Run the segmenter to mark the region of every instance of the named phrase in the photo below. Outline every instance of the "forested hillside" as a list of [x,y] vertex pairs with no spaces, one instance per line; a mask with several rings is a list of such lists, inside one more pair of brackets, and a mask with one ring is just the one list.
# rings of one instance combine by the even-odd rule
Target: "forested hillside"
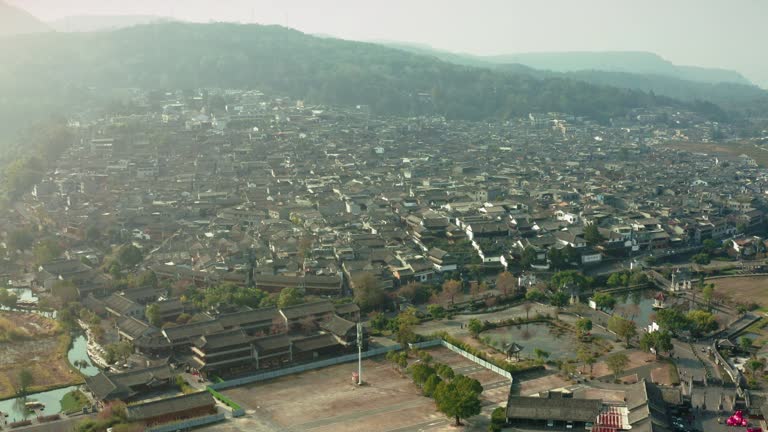
[[[461,65],[500,70],[515,73],[526,74],[539,79],[556,78],[577,80],[597,85],[644,91],[688,102],[703,101],[718,105],[736,115],[760,113],[768,107],[768,92],[752,84],[735,72],[712,69],[676,66],[656,56],[645,53],[627,53],[623,56],[613,55],[613,63],[601,63],[599,53],[590,56],[576,55],[575,59],[581,59],[581,63],[568,62],[569,55],[563,54],[564,59],[562,67],[566,70],[560,70],[556,67],[550,70],[546,66],[557,66],[555,55],[549,54],[540,56],[542,61],[545,59],[553,63],[532,61],[528,65],[515,62],[520,61],[537,60],[535,55],[485,57],[453,53],[418,45],[398,43],[386,43],[387,46]],[[617,65],[623,57],[627,63],[620,71]],[[542,67],[545,69],[536,69],[530,65]],[[608,69],[600,70],[601,64]]]
[[0,55],[5,59],[0,69],[0,78],[5,94],[25,100],[53,101],[80,100],[85,87],[109,88],[117,87],[169,88],[202,87],[261,88],[320,103],[347,105],[369,104],[375,113],[400,115],[441,114],[448,117],[474,120],[524,115],[530,112],[559,111],[588,116],[600,121],[625,114],[632,108],[683,104],[674,100],[637,91],[598,86],[568,78],[539,78],[523,73],[462,66],[373,44],[318,38],[281,27],[250,25],[161,23],[102,33],[34,35],[0,40]]

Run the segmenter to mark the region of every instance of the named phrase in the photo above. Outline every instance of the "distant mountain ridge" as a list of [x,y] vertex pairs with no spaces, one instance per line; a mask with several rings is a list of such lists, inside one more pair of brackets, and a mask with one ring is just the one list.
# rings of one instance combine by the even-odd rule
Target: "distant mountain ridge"
[[400,42],[378,41],[378,43],[395,48],[426,55],[432,55],[445,61],[477,67],[491,67],[502,65],[509,67],[513,65],[528,68],[532,71],[544,72],[546,71],[562,73],[592,71],[629,73],[634,74],[664,76],[689,81],[711,83],[730,83],[751,86],[755,85],[737,71],[723,69],[676,65],[654,53],[637,51],[575,52],[548,52],[485,56],[451,52],[434,48],[424,44]]
[[4,36],[25,34],[45,32],[51,31],[51,28],[41,21],[25,11],[10,5],[4,1],[0,0],[0,36]]
[[643,92],[590,84],[576,79],[539,77],[517,71],[464,66],[375,44],[314,37],[285,27],[222,23],[200,24],[172,22],[139,26],[114,31],[87,33],[66,33],[0,40],[0,55],[4,60],[4,67],[0,69],[0,92],[5,92],[13,110],[20,99],[39,102],[46,100],[67,106],[69,101],[83,101],[82,94],[92,88],[143,88],[147,89],[212,87],[225,88],[258,88],[315,103],[346,106],[368,105],[375,114],[403,116],[441,115],[451,119],[477,120],[519,117],[532,112],[568,112],[603,122],[625,115],[638,108],[675,107],[694,110],[712,118],[723,118],[725,114],[716,104],[692,104]]
[[[577,80],[597,85],[644,91],[684,101],[693,101],[700,100],[717,104],[735,111],[747,112],[764,110],[768,105],[768,92],[752,84],[736,72],[705,68],[676,66],[654,54],[646,53],[631,54],[626,56],[630,61],[626,61],[620,66],[615,64],[619,56],[613,55],[614,64],[606,63],[599,65],[594,62],[590,63],[582,59],[581,63],[571,62],[572,71],[555,71],[546,68],[553,65],[542,61],[531,62],[527,65],[508,61],[525,60],[515,56],[484,57],[438,50],[425,45],[394,42],[380,42],[387,46],[461,65],[526,74],[539,79],[550,78],[561,78]],[[553,61],[548,53],[544,58]],[[639,59],[649,60],[644,64]],[[600,67],[614,70],[599,70]],[[688,79],[678,77],[687,75]],[[620,69],[633,70],[626,72]],[[719,81],[720,77],[727,81]],[[542,68],[537,68],[533,64]]]
[[608,52],[574,52],[530,53],[480,57],[492,63],[517,63],[537,69],[549,70],[559,72],[570,72],[590,70],[661,75],[692,81],[714,83],[724,82],[748,85],[754,84],[736,71],[721,69],[676,65],[664,59],[655,53],[635,51],[610,51]]
[[48,23],[54,30],[62,32],[86,32],[115,30],[128,27],[153,23],[173,21],[172,18],[150,15],[80,15],[62,18]]

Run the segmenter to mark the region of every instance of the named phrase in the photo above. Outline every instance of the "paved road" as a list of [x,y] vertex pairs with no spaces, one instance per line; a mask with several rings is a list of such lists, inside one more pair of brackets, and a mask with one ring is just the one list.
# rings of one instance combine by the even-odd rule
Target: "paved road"
[[[674,360],[677,365],[679,374],[681,379],[687,381],[689,377],[692,377],[696,380],[702,380],[706,374],[706,369],[704,365],[693,351],[689,344],[678,340],[673,340],[674,350]],[[693,344],[693,349],[697,349],[700,351],[702,347]],[[700,352],[702,356],[706,354]]]
[[[95,415],[83,415],[81,416],[71,417],[58,421],[51,422],[32,425],[27,427],[12,429],[13,431],[26,432],[59,432],[72,430],[78,423],[90,417],[95,417]],[[0,429],[1,431],[6,429]]]

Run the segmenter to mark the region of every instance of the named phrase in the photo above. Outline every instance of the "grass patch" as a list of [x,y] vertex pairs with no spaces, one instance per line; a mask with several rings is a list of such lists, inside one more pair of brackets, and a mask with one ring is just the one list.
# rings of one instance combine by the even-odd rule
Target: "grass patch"
[[67,358],[67,352],[71,342],[71,336],[67,333],[40,338],[33,341],[27,341],[17,342],[17,346],[12,350],[4,351],[5,347],[0,344],[0,353],[4,353],[6,362],[0,365],[0,399],[12,397],[16,394],[16,385],[20,372],[25,369],[30,371],[33,376],[33,381],[28,390],[31,394],[84,383],[83,377],[69,362]]
[[765,319],[767,318],[761,318],[761,319],[757,321],[745,329],[742,333],[762,333],[763,328],[767,325],[768,325],[768,320]]
[[90,401],[80,390],[74,390],[66,394],[65,394],[61,401],[61,405],[63,413],[72,413],[77,412],[82,410],[82,408],[90,405]]
[[671,384],[674,385],[679,385],[680,383],[680,379],[678,371],[676,366],[673,362],[669,361],[666,363],[670,366],[668,367],[669,375],[669,379]]
[[194,393],[197,391],[194,387],[190,386],[185,379],[181,375],[177,375],[175,379],[175,382],[179,389],[183,394],[187,394]]
[[18,327],[15,323],[8,319],[0,316],[0,342],[11,342],[25,340],[30,338],[31,336],[27,330],[23,328]]

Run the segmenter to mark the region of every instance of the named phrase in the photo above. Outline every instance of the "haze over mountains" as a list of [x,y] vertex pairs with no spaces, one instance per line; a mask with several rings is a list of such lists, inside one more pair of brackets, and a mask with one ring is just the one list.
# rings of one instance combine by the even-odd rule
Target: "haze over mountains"
[[663,75],[685,80],[714,83],[719,82],[727,82],[748,85],[752,83],[739,73],[735,71],[721,69],[676,65],[653,53],[625,51],[621,52],[577,52],[533,53],[517,54],[486,57],[494,63],[518,63],[538,69],[560,72],[569,72],[587,70],[596,70],[616,72]]
[[52,29],[34,16],[23,10],[12,6],[0,0],[0,36],[24,34],[43,32],[49,31]]
[[376,113],[392,115],[443,115],[449,118],[473,120],[519,116],[532,112],[560,111],[584,116],[603,122],[636,109],[670,106],[697,111],[716,121],[768,108],[768,93],[753,85],[737,72],[677,66],[654,54],[630,52],[539,54],[487,57],[451,53],[408,44],[394,44],[392,48],[369,43],[314,37],[285,27],[220,23],[204,24],[161,22],[154,16],[113,17],[82,17],[62,20],[52,27],[83,33],[56,33],[33,17],[0,3],[12,13],[15,33],[43,34],[0,38],[0,51],[5,63],[0,70],[0,90],[10,94],[0,112],[20,117],[37,106],[48,106],[52,111],[92,98],[109,99],[109,89],[134,87],[150,89],[215,87],[230,88],[261,88],[316,103],[370,106]]
[[273,26],[218,24],[164,23],[133,27],[112,32],[43,34],[17,39],[0,39],[0,54],[8,61],[3,71],[11,75],[6,80],[0,74],[0,85],[12,83],[11,76],[20,77],[7,91],[44,97],[56,91],[63,100],[73,96],[59,92],[90,86],[98,87],[185,88],[210,87],[233,88],[262,88],[314,102],[347,105],[369,104],[377,113],[398,115],[441,114],[452,118],[475,119],[524,115],[531,111],[560,111],[583,115],[603,121],[615,115],[623,115],[630,108],[677,103],[642,93],[592,85],[573,80],[534,78],[527,75],[455,65],[435,59],[373,44],[313,37],[294,30]]
[[527,53],[489,56],[481,56],[438,50],[425,45],[393,42],[380,42],[386,45],[413,52],[437,57],[454,63],[486,67],[516,64],[543,71],[562,72],[598,71],[658,75],[696,82],[718,83],[722,82],[749,85],[754,85],[739,72],[723,69],[676,65],[654,53],[628,51]]
[[539,53],[499,56],[477,56],[439,50],[423,45],[392,42],[380,42],[390,47],[433,57],[456,64],[527,74],[539,78],[568,78],[595,84],[644,91],[688,101],[701,100],[733,107],[739,104],[748,104],[768,98],[768,92],[753,84],[738,72],[727,70],[676,65],[653,53],[639,52],[605,52]]
[[44,22],[31,14],[2,0],[0,0],[0,36],[27,34],[53,31],[64,32],[85,32],[115,30],[122,28],[157,22],[170,21],[173,19],[165,17],[150,15],[81,15],[65,17],[49,22]]
[[64,32],[86,32],[115,30],[133,26],[172,20],[169,18],[151,15],[81,15],[67,17],[56,20],[49,23],[50,27],[57,31]]

